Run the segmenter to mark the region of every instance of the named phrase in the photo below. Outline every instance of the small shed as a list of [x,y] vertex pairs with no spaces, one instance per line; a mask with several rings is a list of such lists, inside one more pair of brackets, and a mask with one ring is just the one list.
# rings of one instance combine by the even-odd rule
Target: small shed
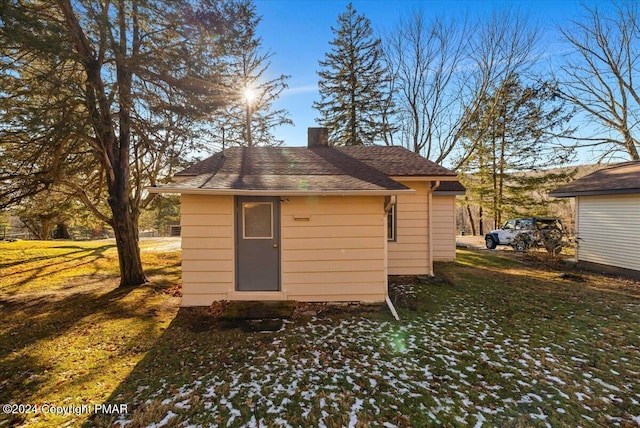
[[581,264],[588,265],[605,270],[614,270],[640,278],[640,228],[638,224],[640,217],[640,161],[631,161],[623,163],[611,165],[561,187],[551,192],[550,197],[575,197],[576,261]]
[[206,159],[175,175],[171,184],[150,188],[151,192],[181,194],[183,306],[203,306],[218,300],[270,300],[383,302],[387,296],[387,275],[433,275],[433,260],[455,260],[455,196],[464,192],[455,173],[404,148],[383,146],[331,147],[327,144],[327,131],[323,128],[310,128],[308,147],[273,147],[229,148]]

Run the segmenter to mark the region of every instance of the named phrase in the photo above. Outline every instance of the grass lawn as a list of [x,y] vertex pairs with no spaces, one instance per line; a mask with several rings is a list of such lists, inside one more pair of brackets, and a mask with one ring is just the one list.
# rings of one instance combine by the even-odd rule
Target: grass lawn
[[[176,315],[180,298],[171,296],[171,287],[180,281],[180,251],[166,252],[152,240],[142,242],[144,262],[150,283],[137,289],[119,290],[117,256],[114,241],[93,242],[37,241],[0,242],[0,404],[53,405],[48,411],[61,411],[65,407],[106,403],[113,392],[137,366]],[[6,415],[0,409],[0,427],[24,424],[30,426],[59,426],[67,422],[78,426],[89,415],[57,415],[43,412]]]
[[114,249],[104,242],[95,244],[59,243],[0,243],[0,306],[0,403],[51,404],[111,403],[128,405],[126,415],[18,415],[10,420],[0,413],[0,426],[18,423],[35,426],[66,423],[95,426],[273,426],[640,426],[640,283],[592,274],[561,278],[558,272],[511,252],[459,251],[457,262],[436,265],[437,280],[395,278],[390,292],[402,320],[397,323],[383,307],[306,306],[278,332],[249,332],[220,326],[209,308],[177,309],[180,300],[165,291],[179,281],[179,252],[145,252],[146,264],[153,272],[150,285],[128,292],[115,289]]

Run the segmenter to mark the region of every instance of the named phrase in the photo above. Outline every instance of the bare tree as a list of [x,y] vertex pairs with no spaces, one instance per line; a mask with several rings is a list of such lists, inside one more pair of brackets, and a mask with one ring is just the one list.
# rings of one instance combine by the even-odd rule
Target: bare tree
[[507,11],[496,13],[487,21],[474,24],[467,20],[448,20],[438,17],[428,22],[423,11],[418,10],[400,22],[399,26],[387,37],[385,47],[388,66],[393,73],[399,128],[398,137],[404,146],[438,163],[455,155],[456,169],[475,150],[475,144],[469,144],[467,131],[474,124],[479,109],[488,93],[511,74],[525,75],[527,70],[536,58],[540,32],[537,26],[520,14]]
[[428,23],[423,10],[416,10],[410,16],[402,18],[397,28],[388,35],[384,48],[386,61],[392,73],[399,121],[399,139],[402,145],[437,162],[441,162],[451,151],[455,145],[456,121],[465,113],[461,102],[463,89],[457,71],[468,55],[468,40],[466,36],[470,30],[467,20],[462,22],[445,20],[437,17]]
[[[509,11],[503,11],[492,16],[490,20],[480,23],[473,34],[468,36],[470,40],[468,59],[460,66],[460,81],[464,84],[461,101],[465,111],[458,119],[452,132],[452,143],[451,151],[455,154],[454,169],[460,170],[463,183],[473,189],[473,183],[465,181],[465,177],[479,177],[484,180],[485,171],[473,165],[472,159],[486,157],[483,143],[493,128],[493,123],[499,115],[500,106],[498,98],[491,97],[491,93],[510,75],[519,75],[529,80],[531,67],[538,58],[538,46],[541,34],[539,27],[520,14]],[[479,206],[477,222],[480,226],[478,232],[482,235],[487,213],[480,208],[491,195],[484,192],[475,193],[470,191],[464,202],[472,224],[473,222],[471,206]]]
[[[465,162],[468,157],[472,155],[490,128],[490,121],[482,124],[476,123],[480,110],[484,109],[487,118],[492,116],[492,112],[497,113],[497,104],[486,106],[485,101],[489,93],[511,75],[517,74],[526,78],[532,66],[538,58],[538,52],[541,33],[539,26],[522,15],[507,10],[493,15],[490,20],[480,24],[471,39],[469,59],[462,73],[462,81],[466,86],[463,100],[465,107],[465,113],[456,124],[453,140],[462,143],[455,147],[459,156],[456,160],[456,169]],[[474,137],[470,138],[470,128],[474,129]]]
[[612,15],[608,15],[596,6],[592,7],[584,6],[586,16],[580,21],[573,21],[573,28],[559,28],[572,50],[561,67],[564,83],[559,95],[572,103],[585,114],[589,121],[601,125],[594,136],[580,139],[576,144],[581,146],[603,149],[602,159],[621,152],[635,160],[640,159],[639,150],[640,146],[636,135],[640,129],[640,96],[635,87],[635,81],[639,78],[640,42],[640,25],[638,21],[638,2],[613,2]]

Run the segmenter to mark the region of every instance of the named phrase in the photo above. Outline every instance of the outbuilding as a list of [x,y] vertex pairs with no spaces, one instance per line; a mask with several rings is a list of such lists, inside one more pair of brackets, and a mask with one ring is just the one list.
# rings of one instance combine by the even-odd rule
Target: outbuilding
[[401,147],[383,146],[332,147],[327,144],[328,131],[324,128],[310,128],[308,147],[272,147],[228,148],[176,174],[171,184],[150,188],[153,193],[181,193],[181,211],[183,306],[204,306],[218,300],[271,300],[383,302],[387,296],[387,275],[432,275],[434,260],[455,260],[455,196],[464,193],[455,173]]
[[638,224],[640,217],[640,161],[631,161],[606,167],[557,189],[549,194],[554,197],[575,197],[575,223],[576,247],[575,257],[577,262],[586,266],[628,274],[635,277],[640,277],[640,228]]

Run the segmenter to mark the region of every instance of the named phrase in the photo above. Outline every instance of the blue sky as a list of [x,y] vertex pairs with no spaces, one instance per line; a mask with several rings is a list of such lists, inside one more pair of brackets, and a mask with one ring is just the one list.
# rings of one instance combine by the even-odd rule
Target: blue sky
[[[328,0],[255,0],[257,12],[263,17],[257,32],[263,38],[263,49],[271,50],[274,54],[269,72],[273,76],[290,75],[288,90],[282,94],[275,107],[287,109],[295,125],[279,127],[274,134],[289,146],[306,145],[307,127],[318,126],[315,120],[319,114],[312,106],[313,101],[319,99],[317,88],[317,75],[318,63],[330,49],[329,43],[334,37],[330,26],[336,26],[338,15],[345,11],[348,1]],[[467,12],[471,18],[488,15],[497,10],[511,9],[522,12],[541,25],[546,32],[546,43],[551,55],[560,46],[555,26],[577,17],[581,9],[579,1],[560,0],[552,1],[536,0],[522,1],[416,1],[407,0],[387,1],[360,1],[354,0],[353,4],[358,13],[364,14],[371,22],[375,31],[382,32],[396,26],[401,16],[408,14],[414,9],[421,8],[428,14],[451,17],[464,16]]]

